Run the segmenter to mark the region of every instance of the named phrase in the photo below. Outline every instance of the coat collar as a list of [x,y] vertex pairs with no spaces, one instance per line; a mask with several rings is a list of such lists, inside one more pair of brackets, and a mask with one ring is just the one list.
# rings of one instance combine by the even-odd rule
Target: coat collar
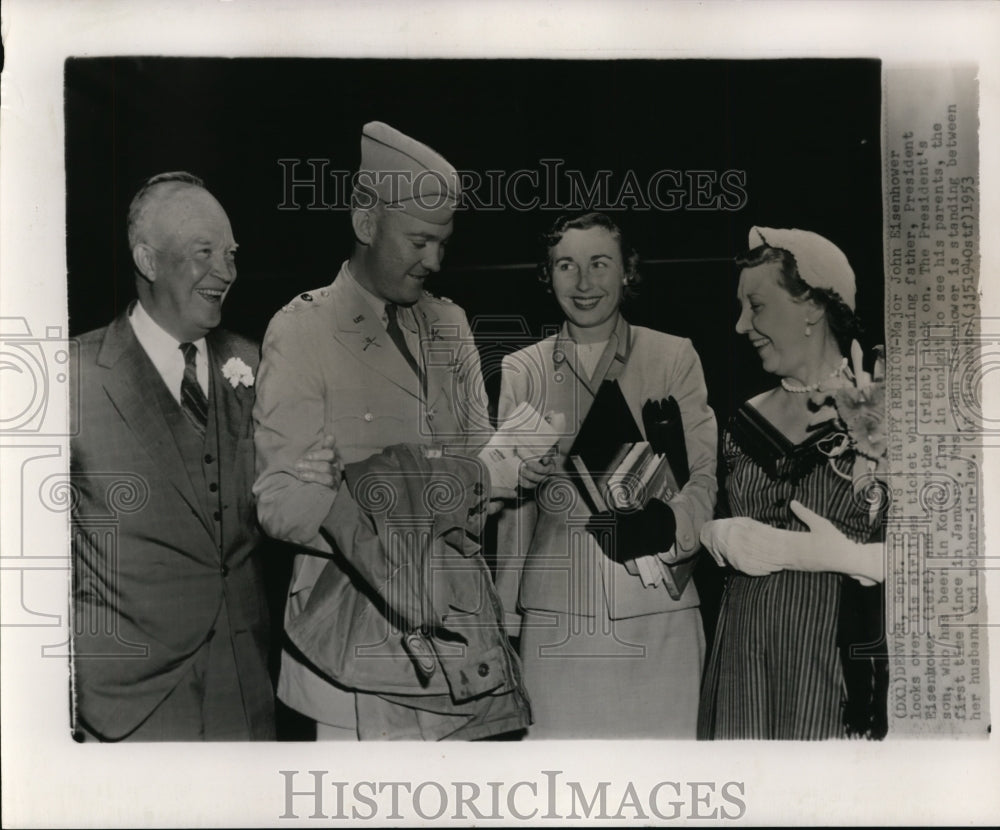
[[[98,365],[109,370],[104,379],[104,389],[123,419],[156,464],[212,532],[211,520],[205,515],[203,499],[199,498],[166,418],[150,390],[160,383],[164,395],[170,396],[159,374],[134,334],[127,309],[108,327],[97,358]],[[224,332],[214,331],[207,336],[210,378],[210,413],[217,418],[220,483],[226,503],[235,504],[242,496],[234,490],[247,485],[234,479],[237,445],[252,411],[253,395],[250,389],[241,385],[235,388],[222,375],[221,367],[231,356],[228,337]]]
[[169,395],[161,377],[135,336],[128,318],[130,308],[125,310],[108,328],[97,357],[98,365],[109,370],[103,382],[105,391],[125,423],[154,462],[199,516],[203,514],[202,507],[168,423],[159,405],[155,402],[156,384],[160,385],[164,394]]
[[[416,397],[420,397],[420,388],[418,379],[387,333],[381,320],[377,319],[371,303],[361,293],[362,289],[347,271],[345,261],[330,289],[330,301],[333,306],[338,338],[365,364],[395,384]],[[426,362],[423,358],[425,343],[434,337],[434,324],[438,319],[436,314],[419,300],[411,309],[411,314],[400,315],[399,323],[420,335],[421,355],[415,355],[427,372]]]
[[619,315],[619,319],[597,364],[593,377],[588,377],[579,360],[577,353],[577,347],[569,332],[568,323],[564,322],[556,337],[552,357],[555,369],[565,364],[594,396],[604,380],[617,379],[627,363],[632,345],[631,327],[623,316]]

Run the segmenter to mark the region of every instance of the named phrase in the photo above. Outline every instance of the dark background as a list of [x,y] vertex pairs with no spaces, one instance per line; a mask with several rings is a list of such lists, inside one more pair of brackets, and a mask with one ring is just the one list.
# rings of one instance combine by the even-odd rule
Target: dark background
[[[601,169],[610,169],[613,192],[629,168],[644,182],[657,170],[746,170],[748,202],[741,210],[627,210],[616,215],[646,262],[641,299],[627,310],[630,321],[692,338],[707,373],[710,401],[723,422],[739,402],[770,383],[745,339],[734,336],[736,270],[729,261],[745,248],[749,226],[798,227],[822,233],[844,249],[858,276],[859,311],[873,344],[882,342],[882,255],[880,165],[880,65],[875,60],[688,61],[390,60],[103,58],[68,60],[65,68],[68,284],[71,334],[107,324],[133,296],[132,265],[124,234],[128,202],[145,177],[178,168],[199,174],[230,215],[239,248],[239,278],[226,301],[225,326],[260,339],[271,316],[296,293],[330,283],[353,242],[346,210],[307,209],[308,193],[295,191],[301,209],[280,211],[286,174],[277,159],[300,159],[297,176],[310,174],[305,159],[328,159],[328,170],[357,170],[361,125],[370,120],[382,120],[437,149],[460,170],[541,170],[540,159],[560,159],[590,180]],[[560,318],[556,305],[537,282],[535,268],[495,268],[538,261],[537,237],[561,211],[467,210],[459,213],[445,268],[428,286],[463,306],[472,321],[479,315],[521,315],[532,339]],[[498,347],[479,325],[489,389],[495,390]]]
[[[740,210],[626,210],[616,214],[645,262],[640,300],[625,309],[630,321],[691,338],[703,362],[711,403],[722,425],[741,401],[772,384],[745,338],[734,335],[736,271],[731,259],[745,249],[751,225],[813,229],[843,249],[858,277],[858,311],[867,331],[865,348],[883,341],[880,115],[880,64],[877,60],[658,61],[89,58],[65,62],[68,287],[71,335],[107,324],[134,296],[131,258],[126,244],[125,217],[130,199],[146,177],[167,170],[187,170],[201,176],[229,214],[239,246],[239,278],[225,303],[225,326],[260,340],[271,316],[294,295],[330,283],[353,242],[348,215],[343,209],[307,209],[307,193],[296,191],[301,209],[278,210],[285,198],[282,159],[328,159],[328,170],[357,170],[362,124],[380,119],[440,151],[458,170],[541,170],[540,159],[559,159],[590,181],[598,170],[611,170],[612,193],[631,169],[642,183],[657,170],[745,170],[748,200]],[[482,211],[467,208],[458,215],[444,271],[429,281],[429,288],[464,306],[477,332],[489,392],[496,394],[500,356],[561,320],[556,304],[537,281],[538,236],[562,211],[554,209]],[[699,574],[709,630],[718,586],[711,569]],[[502,324],[484,318],[503,315],[523,322]],[[494,335],[523,327],[520,339]],[[295,175],[306,176],[310,169],[300,163]]]

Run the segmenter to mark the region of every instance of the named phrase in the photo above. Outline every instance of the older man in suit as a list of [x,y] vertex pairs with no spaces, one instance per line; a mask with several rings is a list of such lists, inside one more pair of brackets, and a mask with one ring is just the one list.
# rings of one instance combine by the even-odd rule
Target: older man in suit
[[[78,432],[71,442],[73,509],[74,710],[78,737],[106,740],[254,740],[275,738],[273,689],[267,666],[268,610],[256,554],[259,538],[251,489],[254,462],[252,425],[253,383],[259,357],[256,343],[219,329],[222,305],[236,277],[234,237],[226,212],[196,176],[169,172],[149,179],[132,201],[128,216],[128,238],[136,270],[137,300],[107,327],[80,338]],[[331,465],[314,462],[316,477]]]
[[[325,432],[334,435],[339,457],[346,463],[360,462],[394,444],[446,444],[466,450],[486,441],[491,433],[479,360],[465,314],[457,305],[424,292],[425,278],[439,270],[452,229],[458,194],[455,169],[435,151],[379,121],[364,126],[361,144],[361,168],[351,214],[356,241],[350,259],[342,264],[333,284],[300,295],[273,318],[265,336],[255,410],[258,477],[254,488],[262,525],[268,533],[303,546],[295,561],[285,622],[299,616],[332,554],[330,523],[335,494],[327,488],[298,480],[292,466],[294,459],[318,445]],[[376,695],[340,686],[292,650],[284,651],[277,695],[291,707],[315,719],[319,739],[357,739],[359,718],[385,718],[387,737],[419,738],[441,734],[440,723],[428,726],[434,715],[414,709],[408,714],[399,707],[382,712]],[[354,595],[356,577],[346,565],[340,577],[346,602]],[[495,677],[508,670],[499,664],[482,663],[478,671]]]

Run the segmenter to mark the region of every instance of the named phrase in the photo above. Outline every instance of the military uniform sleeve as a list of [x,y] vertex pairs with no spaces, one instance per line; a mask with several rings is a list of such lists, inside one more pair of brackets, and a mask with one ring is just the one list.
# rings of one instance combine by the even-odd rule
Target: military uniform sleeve
[[263,343],[261,361],[256,382],[256,399],[254,410],[257,475],[253,490],[257,500],[258,518],[265,532],[274,538],[327,551],[330,545],[319,535],[319,526],[332,508],[336,491],[322,484],[301,481],[295,473],[294,465],[306,452],[320,447],[324,435],[325,415],[325,385],[314,342],[310,342],[310,329],[299,315],[280,311],[271,321]]
[[683,423],[690,475],[688,482],[669,503],[674,513],[677,525],[675,539],[677,559],[682,560],[691,556],[699,549],[699,538],[702,525],[712,518],[717,494],[716,461],[718,436],[715,416],[707,403],[707,391],[700,360],[689,339],[683,339],[669,381],[669,392],[677,401]]

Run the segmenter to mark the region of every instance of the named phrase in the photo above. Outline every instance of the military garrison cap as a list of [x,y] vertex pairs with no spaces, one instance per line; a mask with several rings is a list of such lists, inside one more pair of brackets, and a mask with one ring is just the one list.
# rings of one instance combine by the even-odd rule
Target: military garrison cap
[[452,219],[460,194],[457,172],[451,164],[434,150],[384,123],[375,121],[364,125],[361,141],[361,157],[356,194],[357,203],[371,202],[376,197],[388,206],[400,209],[422,220],[437,224],[446,224]]

